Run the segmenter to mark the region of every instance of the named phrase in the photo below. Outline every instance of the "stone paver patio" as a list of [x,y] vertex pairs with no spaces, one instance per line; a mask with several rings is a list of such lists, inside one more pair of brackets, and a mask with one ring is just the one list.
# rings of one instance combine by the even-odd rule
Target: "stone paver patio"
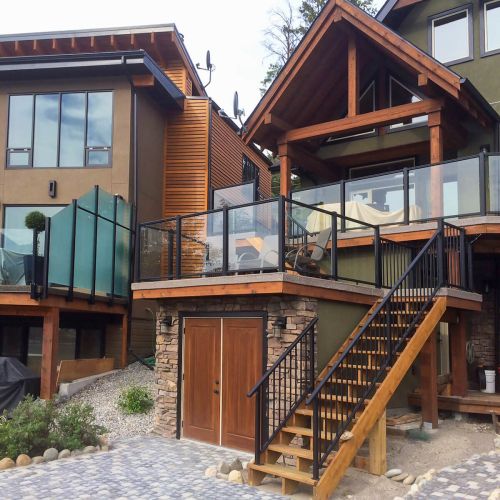
[[500,488],[500,452],[492,452],[488,454],[475,455],[469,459],[457,465],[444,468],[434,474],[431,479],[420,485],[417,492],[408,494],[405,498],[418,500],[437,499],[447,499],[458,498],[470,500],[483,499],[488,499],[495,490]]
[[243,460],[249,460],[251,456],[240,452],[221,449],[200,443],[184,440],[167,439],[155,436],[148,436],[120,441],[108,452],[80,456],[37,465],[0,472],[0,496],[1,500],[20,499],[83,499],[87,498],[140,499],[252,499],[277,500],[283,497],[247,486],[232,483],[219,479],[203,477],[206,468],[223,460],[231,461],[238,456]]

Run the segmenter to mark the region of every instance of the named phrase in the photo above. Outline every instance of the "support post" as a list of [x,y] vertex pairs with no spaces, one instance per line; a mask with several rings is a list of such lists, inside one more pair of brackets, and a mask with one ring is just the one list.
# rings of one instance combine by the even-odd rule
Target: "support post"
[[438,427],[438,403],[437,380],[437,344],[436,329],[427,340],[423,347],[419,356],[421,392],[422,420],[424,424],[430,425],[432,429]]
[[128,361],[128,328],[129,324],[127,315],[123,315],[122,318],[121,346],[120,368],[126,368]]
[[[441,163],[444,157],[443,132],[441,121],[441,112],[434,112],[429,114],[428,120],[430,136],[430,161],[431,165],[436,165]],[[442,172],[440,168],[431,168],[430,181],[430,189],[431,213],[432,218],[443,216],[443,191]]]
[[283,143],[278,145],[278,153],[280,160],[280,195],[288,198],[291,190],[291,177],[292,163],[291,158],[288,153],[288,147],[287,143]]
[[382,475],[386,473],[387,469],[386,430],[386,412],[385,410],[374,426],[369,435],[369,454],[368,469],[371,474]]
[[458,311],[458,323],[449,323],[449,330],[450,351],[451,371],[451,396],[466,397],[468,387],[467,380],[466,341],[466,315],[465,311]]
[[348,116],[351,117],[359,114],[359,73],[356,38],[354,34],[350,32],[348,39]]
[[51,399],[56,392],[57,372],[57,356],[59,340],[59,308],[50,308],[45,314],[43,318],[42,358],[41,363],[41,381],[40,398],[47,400]]

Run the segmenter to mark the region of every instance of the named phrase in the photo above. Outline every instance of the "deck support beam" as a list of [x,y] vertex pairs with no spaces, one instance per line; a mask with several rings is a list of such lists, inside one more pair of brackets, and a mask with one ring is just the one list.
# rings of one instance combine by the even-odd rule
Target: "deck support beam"
[[280,161],[280,195],[287,197],[289,196],[292,187],[291,182],[291,177],[292,163],[291,158],[289,154],[288,147],[287,143],[283,143],[278,145],[278,153]]
[[369,435],[369,451],[368,470],[371,474],[382,475],[386,473],[387,469],[387,452],[386,429],[386,412],[385,410],[374,426]]
[[467,383],[466,339],[466,313],[463,311],[458,311],[458,323],[449,325],[450,356],[451,366],[451,396],[466,397],[468,388]]
[[128,315],[122,315],[121,342],[121,348],[120,367],[125,368],[128,363],[128,329],[129,331]]
[[434,330],[425,343],[420,353],[419,360],[421,391],[422,417],[423,423],[431,426],[433,429],[438,427],[438,399],[437,376],[437,343],[436,330]]
[[41,399],[50,400],[57,390],[56,384],[57,376],[57,357],[59,342],[59,308],[50,308],[45,314],[43,318],[42,358],[41,363],[41,386],[40,395]]
[[[429,114],[428,120],[430,141],[430,161],[431,165],[436,165],[441,163],[444,158],[444,146],[442,120],[441,111]],[[431,211],[431,217],[441,217],[443,214],[443,200],[442,177],[442,171],[438,168],[431,168],[430,173],[430,189]]]
[[348,116],[351,117],[359,114],[359,72],[358,55],[356,39],[354,33],[350,33],[348,39]]

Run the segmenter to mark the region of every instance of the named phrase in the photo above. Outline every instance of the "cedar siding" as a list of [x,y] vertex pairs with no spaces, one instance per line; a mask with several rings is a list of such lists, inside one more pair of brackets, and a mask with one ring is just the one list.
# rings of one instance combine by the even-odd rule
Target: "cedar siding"
[[260,171],[260,178],[259,189],[264,197],[271,197],[271,175],[266,162],[251,146],[246,145],[224,118],[220,117],[216,109],[212,108],[211,124],[211,164],[210,175],[212,188],[219,188],[243,182],[242,181],[242,165],[243,153],[256,164]]

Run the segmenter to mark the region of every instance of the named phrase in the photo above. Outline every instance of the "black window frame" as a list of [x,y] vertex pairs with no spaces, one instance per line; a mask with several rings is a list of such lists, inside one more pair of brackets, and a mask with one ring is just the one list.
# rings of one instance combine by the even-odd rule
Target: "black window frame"
[[487,29],[486,20],[486,6],[491,3],[498,4],[498,8],[500,8],[500,0],[481,0],[480,3],[480,53],[481,57],[486,57],[500,54],[500,48],[489,50],[487,50],[486,45],[486,33]]
[[[259,175],[260,173],[257,164],[250,159],[244,152],[242,155],[242,169],[241,184],[245,184],[254,181],[256,182],[258,189]],[[245,173],[247,167],[251,167],[253,176],[246,178]]]
[[468,37],[469,55],[452,61],[444,62],[438,61],[445,66],[450,66],[474,60],[474,31],[473,6],[471,2],[458,7],[444,11],[429,17],[428,20],[428,53],[437,60],[434,54],[434,22],[438,20],[458,14],[465,11],[467,15]]
[[[95,169],[102,168],[112,168],[113,164],[113,146],[114,124],[115,96],[115,92],[111,89],[92,89],[90,90],[73,90],[41,92],[26,92],[9,94],[8,99],[5,164],[7,169],[47,169],[58,168],[71,170],[85,168]],[[61,110],[62,96],[66,94],[85,94],[85,134],[84,147],[82,152],[83,160],[83,166],[59,166],[60,162]],[[33,165],[33,155],[35,139],[35,119],[36,97],[40,95],[59,95],[58,122],[57,151],[57,165],[46,167],[37,167]],[[111,93],[112,97],[111,108],[111,144],[108,146],[87,146],[88,117],[88,95],[94,93],[104,93],[106,92]],[[33,96],[32,122],[31,139],[31,147],[27,148],[9,148],[10,119],[11,97],[18,96]],[[108,154],[108,164],[91,165],[88,161],[89,155],[89,151],[106,151]],[[29,157],[28,165],[12,165],[10,162],[10,153],[28,153]]]

